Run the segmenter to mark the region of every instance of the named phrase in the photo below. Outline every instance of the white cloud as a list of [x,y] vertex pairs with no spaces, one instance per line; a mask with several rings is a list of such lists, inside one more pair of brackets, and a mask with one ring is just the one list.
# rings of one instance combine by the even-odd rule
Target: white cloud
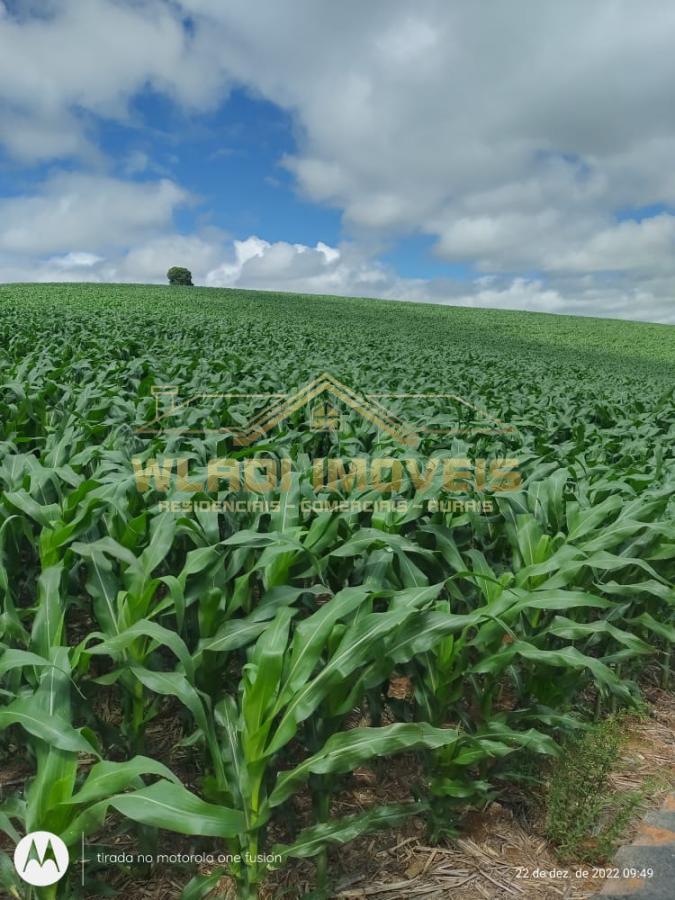
[[175,209],[190,200],[188,193],[170,180],[132,182],[101,176],[72,173],[62,173],[52,177],[34,193],[0,200],[0,251],[31,254],[68,252],[78,247],[91,251],[108,246],[127,246],[157,230],[163,230],[171,221]]
[[116,262],[116,278],[123,281],[148,282],[157,281],[165,283],[167,269],[174,265],[184,266],[190,269],[200,282],[205,278],[205,274],[218,265],[222,258],[224,242],[218,234],[206,236],[168,234],[138,244]]
[[218,287],[238,286],[254,289],[276,290],[306,293],[349,294],[364,295],[378,291],[386,293],[397,279],[394,273],[368,260],[361,258],[352,248],[338,249],[319,241],[314,247],[283,242],[271,243],[254,236],[244,240],[235,240],[228,259],[219,266],[205,274],[204,283],[209,286]]
[[74,114],[75,109],[117,119],[127,118],[129,100],[140,90],[150,86],[195,109],[205,109],[220,101],[226,78],[223,68],[213,56],[201,53],[201,37],[191,38],[183,27],[176,5],[154,0],[131,2],[108,0],[57,0],[42,9],[42,14],[30,16],[27,7],[19,20],[7,14],[0,16],[0,108],[6,104],[9,120],[1,127],[0,138],[20,158],[41,159],[87,152],[88,144],[83,121]]
[[85,252],[71,252],[59,257],[53,257],[47,261],[47,266],[55,266],[65,271],[76,270],[83,268],[90,268],[103,261],[103,257],[97,256],[93,254]]
[[[436,238],[440,257],[472,262],[486,271],[509,272],[524,267],[553,272],[579,264],[579,271],[598,271],[613,262],[603,236],[615,229],[617,209],[675,203],[675,128],[670,87],[675,77],[675,6],[666,0],[651,3],[648,17],[627,0],[572,0],[564,4],[543,4],[536,0],[521,0],[489,7],[427,0],[412,7],[406,0],[377,0],[317,8],[316,0],[297,0],[291,5],[270,2],[182,0],[182,5],[222,38],[221,55],[229,74],[295,113],[305,137],[294,156],[284,160],[308,198],[340,207],[353,236],[424,233]],[[650,240],[651,260],[663,266],[669,245]],[[617,252],[615,269],[628,267]]]
[[64,111],[58,115],[46,114],[36,117],[1,108],[2,114],[0,118],[0,143],[4,145],[11,155],[15,156],[26,162],[35,162],[48,159],[80,155],[90,158],[97,156],[95,148],[88,142],[75,118],[70,112]]
[[627,220],[596,233],[584,244],[550,260],[550,268],[580,272],[637,270],[649,275],[661,271],[675,273],[675,215],[660,214],[640,221]]

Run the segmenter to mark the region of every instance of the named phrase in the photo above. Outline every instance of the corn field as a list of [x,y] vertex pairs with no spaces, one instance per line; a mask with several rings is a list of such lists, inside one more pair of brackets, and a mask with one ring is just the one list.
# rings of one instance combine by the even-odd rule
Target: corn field
[[[219,896],[258,897],[274,874],[297,859],[312,861],[316,896],[330,896],[332,854],[361,835],[421,817],[435,842],[453,834],[461,812],[498,798],[522,759],[557,756],[562,738],[612,710],[638,703],[644,677],[670,685],[675,575],[675,333],[671,327],[359,300],[174,288],[31,285],[0,288],[0,766],[24,759],[24,771],[0,795],[0,883],[3,897],[81,898],[107,877],[94,852],[131,831],[139,847],[191,846],[223,855],[209,870],[177,869],[184,900]],[[406,475],[388,496],[417,502],[387,509],[309,508],[315,458],[418,459],[517,459],[521,479],[517,490],[500,491],[468,481],[458,496],[491,500],[489,510],[428,505],[431,492]],[[230,433],[256,415],[260,395],[287,394],[326,371],[359,392],[382,396],[381,405],[420,429],[419,445],[403,448],[369,421],[348,411],[339,430],[312,430],[301,408],[252,445],[239,448]],[[206,487],[210,459],[290,461],[288,482],[271,509],[216,510],[206,501],[246,496],[246,485]],[[16,841],[37,829],[60,835],[75,862],[85,842],[88,860],[85,888],[76,864],[57,885],[33,889],[18,878],[10,859]],[[354,770],[397,754],[412,760],[408,795],[341,817],[334,804]],[[143,431],[155,414],[157,389],[170,384],[184,397],[205,393],[238,395],[185,415],[186,433]],[[182,459],[190,472],[161,491],[151,480],[140,490],[136,469],[160,458]],[[372,498],[372,490],[335,483],[320,494],[323,501]],[[178,768],[158,749],[157,732],[174,732],[183,752]],[[477,427],[477,408],[511,428],[499,431]],[[175,512],[161,501],[190,499]],[[420,400],[433,393],[462,397]]]

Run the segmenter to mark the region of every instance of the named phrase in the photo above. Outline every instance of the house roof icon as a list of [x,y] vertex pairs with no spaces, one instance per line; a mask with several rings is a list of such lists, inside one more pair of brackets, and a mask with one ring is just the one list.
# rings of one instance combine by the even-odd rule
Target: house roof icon
[[273,403],[250,422],[247,428],[235,436],[235,443],[241,446],[247,446],[261,438],[295,412],[323,394],[327,394],[340,401],[404,446],[415,447],[419,444],[419,438],[412,426],[390,413],[379,404],[357,393],[339,381],[329,373],[325,372],[279,403]]
[[[246,447],[262,439],[296,412],[319,398],[330,398],[352,410],[404,447],[417,448],[423,434],[463,433],[463,429],[435,429],[413,425],[390,411],[378,401],[380,397],[450,398],[492,420],[487,427],[468,429],[475,431],[516,431],[512,426],[503,427],[504,423],[455,394],[360,394],[340,381],[332,373],[324,372],[290,394],[278,393],[207,393],[197,394],[179,403],[177,387],[170,385],[155,386],[152,390],[156,400],[156,415],[154,419],[136,429],[136,433],[209,434],[217,433],[231,435],[235,446]],[[264,408],[242,427],[198,428],[180,425],[180,414],[196,408],[199,400],[233,399],[262,398],[268,401]]]
[[[404,446],[416,447],[420,440],[413,426],[388,411],[378,402],[354,391],[329,373],[324,372],[289,395],[278,394],[264,395],[236,394],[203,394],[181,403],[177,403],[178,391],[174,386],[160,386],[152,390],[156,398],[156,416],[152,421],[136,430],[141,433],[169,430],[183,434],[213,432],[227,433],[233,436],[235,445],[243,447],[249,446],[262,438],[300,409],[308,405],[316,398],[327,395],[342,403]],[[250,397],[263,396],[270,398],[270,403],[241,429],[229,427],[195,430],[169,424],[169,419],[176,421],[176,417],[181,411],[195,406],[195,402],[199,397],[206,398]]]

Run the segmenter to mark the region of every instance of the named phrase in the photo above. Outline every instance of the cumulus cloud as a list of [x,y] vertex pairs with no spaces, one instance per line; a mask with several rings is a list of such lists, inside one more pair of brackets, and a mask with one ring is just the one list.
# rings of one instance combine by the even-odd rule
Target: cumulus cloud
[[190,201],[189,194],[170,180],[134,182],[102,176],[79,173],[59,173],[29,194],[0,199],[0,251],[37,254],[65,252],[82,247],[91,251],[107,246],[128,246],[154,230],[164,230],[177,207]]
[[96,266],[98,263],[103,262],[103,258],[87,252],[71,252],[61,256],[53,257],[46,262],[47,266],[54,266],[64,271],[78,270],[84,268],[90,268]]
[[252,235],[247,239],[234,241],[230,258],[218,267],[207,273],[204,280],[206,285],[219,287],[230,286],[309,293],[350,294],[387,293],[396,277],[387,269],[361,257],[351,249],[341,250],[319,242],[313,247],[283,242],[271,243]]
[[129,117],[129,102],[140,90],[151,87],[194,109],[206,109],[220,101],[227,80],[224,70],[212,54],[201,53],[201,36],[191,36],[182,23],[179,6],[155,0],[132,2],[109,0],[54,0],[45,4],[19,4],[20,16],[0,15],[0,106],[8,116],[0,122],[0,139],[16,157],[33,160],[69,155],[83,155],[92,152],[83,111],[119,120]]
[[550,268],[573,271],[613,271],[636,270],[648,274],[663,271],[675,273],[675,215],[660,214],[640,221],[624,221],[593,234],[585,244],[576,247],[550,260]]
[[299,0],[292,4],[182,0],[182,5],[222,35],[222,52],[230,74],[296,114],[305,137],[295,154],[284,161],[307,198],[341,208],[351,236],[425,234],[434,239],[437,255],[450,261],[467,261],[487,272],[588,272],[650,268],[674,271],[668,222],[619,224],[618,210],[675,204],[675,174],[671,163],[675,142],[670,86],[675,76],[675,56],[669,51],[675,34],[675,7],[666,0],[654,2],[646,16],[627,0],[543,4],[535,0],[491,5],[488,15],[480,5],[427,0],[412,7],[404,0],[375,0],[367,5],[350,2],[316,12],[314,0]]

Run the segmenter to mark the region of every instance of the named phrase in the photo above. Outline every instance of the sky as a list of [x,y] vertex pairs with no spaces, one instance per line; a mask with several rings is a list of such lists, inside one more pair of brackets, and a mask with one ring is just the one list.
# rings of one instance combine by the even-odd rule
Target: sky
[[675,323],[675,4],[670,0],[567,0],[563,3],[538,0],[241,0],[0,0],[0,282],[31,281],[165,282],[168,266],[187,265],[198,285],[350,295]]

